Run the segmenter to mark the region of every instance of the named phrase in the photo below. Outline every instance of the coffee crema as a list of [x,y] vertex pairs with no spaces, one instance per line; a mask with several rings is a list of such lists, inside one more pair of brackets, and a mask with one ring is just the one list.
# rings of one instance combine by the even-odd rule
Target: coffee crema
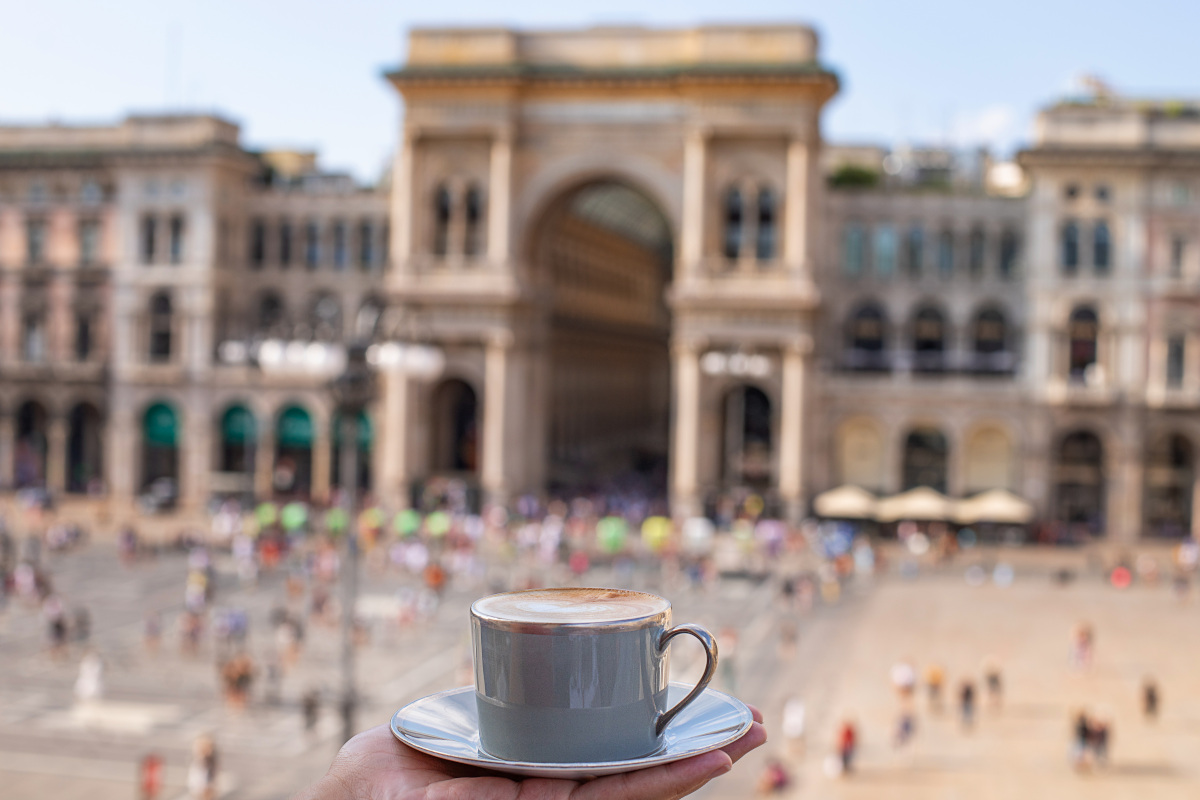
[[650,594],[616,589],[598,588],[563,588],[534,590],[493,595],[476,601],[472,608],[483,617],[513,622],[559,624],[616,622],[657,615],[670,608],[669,600]]

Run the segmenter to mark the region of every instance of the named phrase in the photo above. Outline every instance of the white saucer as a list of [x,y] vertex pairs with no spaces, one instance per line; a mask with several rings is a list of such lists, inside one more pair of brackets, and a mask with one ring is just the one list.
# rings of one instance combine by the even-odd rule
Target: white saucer
[[[664,764],[717,749],[735,741],[751,727],[753,720],[749,708],[739,700],[709,687],[681,712],[663,733],[663,747],[651,755],[623,761],[572,763],[543,763],[508,761],[491,756],[480,749],[476,700],[473,686],[465,686],[425,697],[409,704],[397,712],[391,720],[391,731],[398,740],[420,751],[446,760],[501,772],[526,776],[578,780],[634,770]],[[670,683],[668,693],[668,708],[680,701],[693,687],[679,683]]]

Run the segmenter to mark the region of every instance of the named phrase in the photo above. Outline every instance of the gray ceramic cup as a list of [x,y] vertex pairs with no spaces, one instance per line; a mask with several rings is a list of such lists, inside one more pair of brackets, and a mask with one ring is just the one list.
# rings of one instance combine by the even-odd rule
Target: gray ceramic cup
[[[476,600],[471,609],[475,680],[481,748],[492,756],[511,761],[546,763],[588,763],[628,760],[652,754],[661,748],[663,731],[675,716],[704,690],[714,674],[718,655],[715,640],[703,627],[688,625],[671,626],[671,602],[652,594],[612,589],[563,588],[504,593]],[[666,707],[669,674],[668,643],[678,635],[687,633],[698,639],[706,650],[706,667],[698,684],[673,708]]]

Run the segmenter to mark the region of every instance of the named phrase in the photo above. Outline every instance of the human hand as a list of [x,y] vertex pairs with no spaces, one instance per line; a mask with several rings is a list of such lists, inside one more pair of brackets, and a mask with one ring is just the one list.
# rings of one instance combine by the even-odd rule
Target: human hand
[[729,771],[736,760],[767,741],[760,711],[750,706],[755,721],[740,739],[721,749],[660,766],[583,781],[535,778],[517,779],[481,769],[442,760],[420,752],[396,740],[386,724],[357,735],[342,747],[324,778],[295,796],[294,800],[675,800],[696,791],[709,781]]

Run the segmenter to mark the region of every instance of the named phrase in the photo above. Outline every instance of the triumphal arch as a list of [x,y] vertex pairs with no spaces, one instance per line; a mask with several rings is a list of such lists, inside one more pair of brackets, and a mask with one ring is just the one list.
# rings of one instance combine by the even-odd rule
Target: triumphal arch
[[752,487],[796,514],[806,505],[806,402],[817,294],[813,281],[819,196],[820,111],[838,88],[836,76],[819,64],[817,35],[803,25],[705,27],[683,30],[613,28],[544,32],[497,29],[428,29],[411,32],[406,63],[387,76],[403,97],[405,113],[392,178],[392,269],[387,284],[391,336],[437,347],[443,367],[434,379],[401,369],[387,371],[381,403],[380,490],[399,493],[431,477],[450,474],[472,478],[488,497],[506,501],[518,493],[617,487],[668,495],[674,514],[694,513],[710,495],[732,486]]

